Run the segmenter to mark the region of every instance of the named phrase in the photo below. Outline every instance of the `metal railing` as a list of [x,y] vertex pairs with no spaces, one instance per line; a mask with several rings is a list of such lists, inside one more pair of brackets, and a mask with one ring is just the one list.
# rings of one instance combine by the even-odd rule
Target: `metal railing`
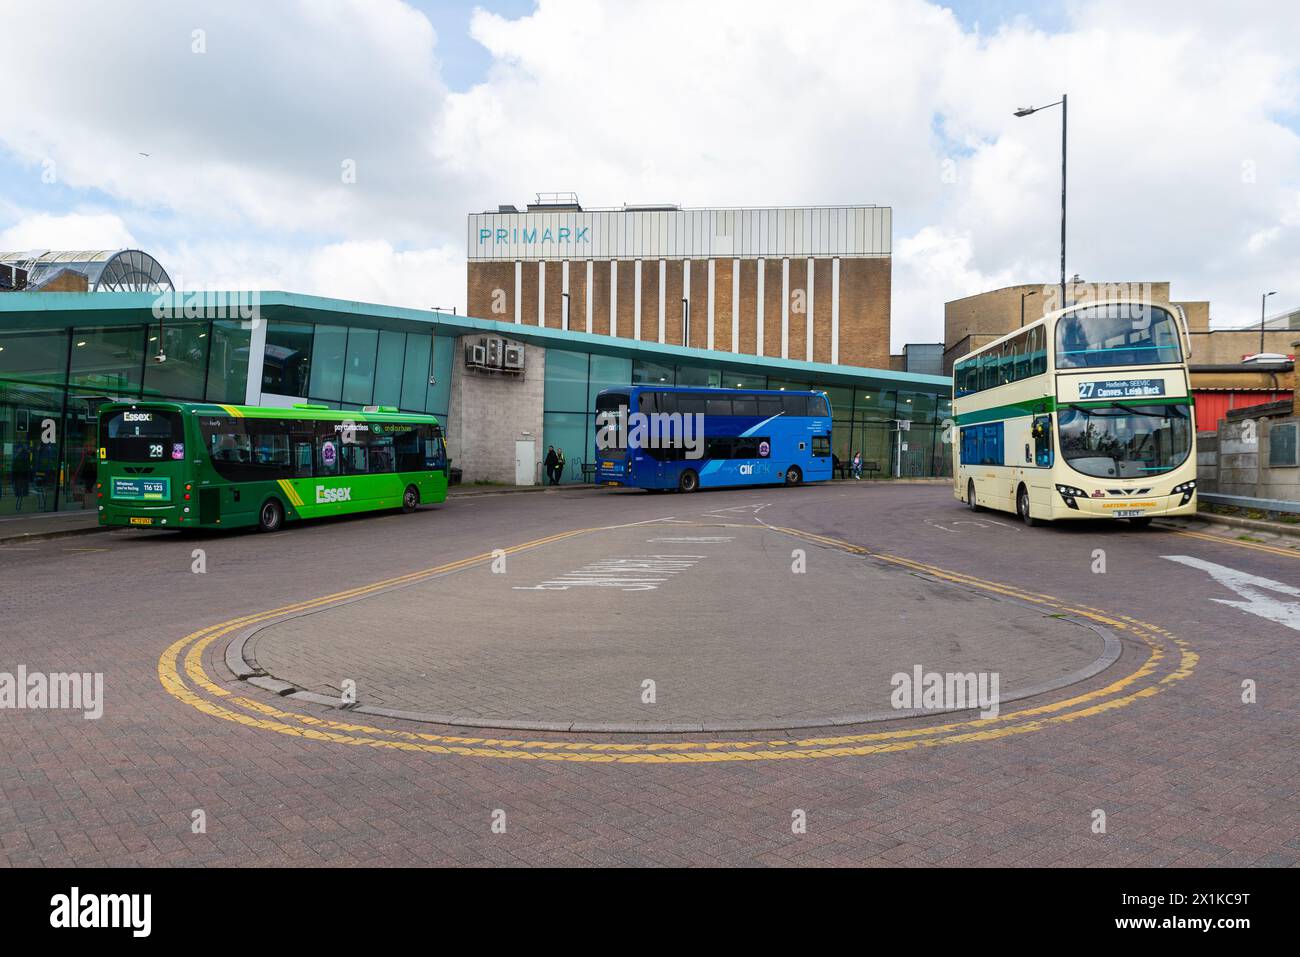
[[1198,497],[1199,501],[1207,504],[1228,506],[1261,511],[1268,513],[1283,513],[1300,514],[1300,502],[1242,496],[1225,495],[1217,493],[1199,492]]

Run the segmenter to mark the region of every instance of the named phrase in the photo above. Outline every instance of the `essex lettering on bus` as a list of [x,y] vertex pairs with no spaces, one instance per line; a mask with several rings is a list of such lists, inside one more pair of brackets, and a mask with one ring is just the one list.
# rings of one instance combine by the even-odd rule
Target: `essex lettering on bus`
[[317,504],[323,504],[350,501],[352,489],[347,487],[328,489],[323,486],[317,485],[315,488],[315,500]]
[[129,422],[153,422],[153,414],[148,412],[134,412],[128,411],[123,414],[124,421]]

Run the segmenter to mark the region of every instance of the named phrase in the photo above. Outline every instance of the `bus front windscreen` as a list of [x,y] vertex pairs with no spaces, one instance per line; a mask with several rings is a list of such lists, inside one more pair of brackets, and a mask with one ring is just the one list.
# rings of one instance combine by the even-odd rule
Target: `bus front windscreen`
[[627,423],[622,419],[627,415],[630,396],[625,393],[611,393],[596,396],[596,446],[597,454],[606,458],[621,458],[626,452],[626,431]]
[[1184,404],[1146,406],[1117,404],[1101,408],[1063,407],[1058,412],[1059,441],[1062,455],[1070,467],[1085,475],[1101,478],[1140,478],[1167,472],[1184,463],[1190,451],[1193,427],[1189,406]]
[[1078,309],[1061,317],[1056,326],[1056,367],[1060,369],[1180,363],[1181,359],[1177,322],[1170,312],[1157,306],[1133,303],[1111,303]]
[[107,460],[122,462],[157,462],[184,459],[183,430],[180,415],[175,412],[152,409],[128,409],[106,412],[100,419],[100,445]]

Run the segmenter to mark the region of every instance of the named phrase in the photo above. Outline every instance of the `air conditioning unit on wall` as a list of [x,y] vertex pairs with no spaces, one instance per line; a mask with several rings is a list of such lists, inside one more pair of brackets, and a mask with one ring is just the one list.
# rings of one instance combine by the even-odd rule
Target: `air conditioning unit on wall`
[[467,343],[465,347],[465,360],[467,366],[482,366],[486,364],[486,357],[487,353],[484,339],[476,343]]
[[497,338],[492,338],[487,340],[487,365],[499,369],[502,365],[502,354],[504,350],[504,340]]
[[516,371],[523,372],[525,365],[525,349],[523,345],[519,344],[506,344],[504,350],[504,369],[511,371]]

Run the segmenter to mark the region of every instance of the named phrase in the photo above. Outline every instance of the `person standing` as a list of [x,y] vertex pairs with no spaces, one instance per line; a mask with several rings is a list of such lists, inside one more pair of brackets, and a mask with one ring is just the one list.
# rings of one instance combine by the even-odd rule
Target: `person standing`
[[860,480],[862,476],[862,457],[860,451],[855,451],[852,461],[852,473],[855,480]]
[[24,501],[29,491],[32,464],[30,448],[25,440],[18,442],[14,451],[11,469],[11,478],[14,494],[16,500],[15,507],[16,512],[22,511]]
[[564,468],[566,462],[564,452],[562,448],[557,448],[557,464],[556,469],[555,484],[559,485],[562,481]]
[[548,447],[548,451],[544,461],[544,466],[548,485],[553,485],[557,484],[556,475],[556,471],[558,459],[555,448],[553,445]]

